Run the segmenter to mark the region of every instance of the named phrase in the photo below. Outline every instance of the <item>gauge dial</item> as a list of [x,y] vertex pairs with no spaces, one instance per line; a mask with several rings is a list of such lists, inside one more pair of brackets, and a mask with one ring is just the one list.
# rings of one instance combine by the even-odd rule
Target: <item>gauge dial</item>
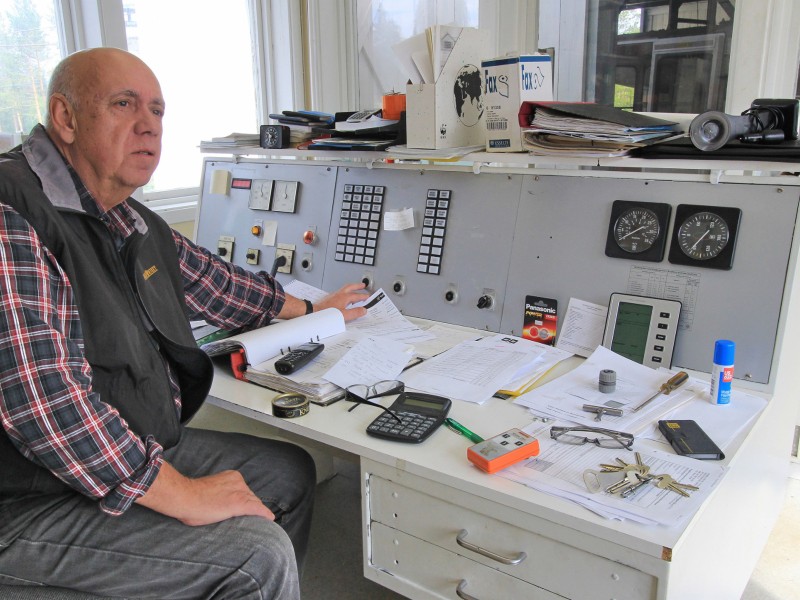
[[608,222],[605,254],[610,257],[641,261],[658,262],[663,259],[666,247],[667,231],[672,208],[668,203],[649,202],[625,200],[615,200],[612,205],[610,218]]
[[732,269],[739,228],[743,210],[735,207],[681,204],[676,207],[675,224],[673,228],[669,253],[669,262],[675,264],[689,265],[698,267],[727,270]]
[[652,210],[645,208],[631,208],[622,213],[617,219],[614,228],[614,240],[623,251],[635,254],[643,252],[651,248],[661,233],[658,216]]
[[680,249],[687,256],[693,259],[703,261],[715,258],[723,251],[729,241],[729,229],[727,223],[721,216],[709,211],[704,211],[693,214],[680,225],[677,236]]

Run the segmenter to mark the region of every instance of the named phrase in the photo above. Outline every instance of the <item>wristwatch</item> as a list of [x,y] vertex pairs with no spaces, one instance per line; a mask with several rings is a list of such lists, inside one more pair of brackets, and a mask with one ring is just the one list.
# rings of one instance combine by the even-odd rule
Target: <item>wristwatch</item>
[[304,302],[306,307],[305,314],[307,315],[312,313],[313,311],[313,305],[309,300],[305,299],[302,301]]

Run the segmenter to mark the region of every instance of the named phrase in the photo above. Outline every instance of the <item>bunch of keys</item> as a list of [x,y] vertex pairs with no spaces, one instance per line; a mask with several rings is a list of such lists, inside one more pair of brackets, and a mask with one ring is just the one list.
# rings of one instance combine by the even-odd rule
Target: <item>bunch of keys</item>
[[[635,452],[635,464],[630,464],[619,458],[615,459],[618,464],[600,464],[601,471],[599,472],[587,469],[583,474],[584,482],[592,493],[599,492],[602,488],[606,492],[612,494],[618,493],[623,498],[627,498],[650,482],[655,482],[656,487],[677,493],[685,497],[689,497],[688,491],[700,489],[694,485],[679,483],[671,476],[667,474],[659,475],[650,473],[650,467],[644,463],[639,452]],[[606,486],[602,482],[604,475],[625,473],[621,479]]]

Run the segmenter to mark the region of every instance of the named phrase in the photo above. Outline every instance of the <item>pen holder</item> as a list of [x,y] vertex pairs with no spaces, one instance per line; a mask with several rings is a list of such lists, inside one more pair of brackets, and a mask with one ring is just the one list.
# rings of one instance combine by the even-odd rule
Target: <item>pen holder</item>
[[397,93],[393,93],[382,96],[382,118],[389,120],[399,120],[402,112],[406,110],[406,98],[405,94]]

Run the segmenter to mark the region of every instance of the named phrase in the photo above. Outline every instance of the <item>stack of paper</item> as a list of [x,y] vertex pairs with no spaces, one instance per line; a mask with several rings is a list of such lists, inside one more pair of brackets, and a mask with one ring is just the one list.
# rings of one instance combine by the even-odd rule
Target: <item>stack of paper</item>
[[[600,345],[590,357],[574,369],[558,378],[518,397],[514,402],[530,408],[537,416],[566,421],[580,425],[597,426],[596,413],[584,411],[583,404],[599,405],[623,410],[621,416],[602,416],[602,427],[625,431],[635,435],[648,427],[662,415],[682,405],[703,392],[702,387],[692,380],[668,395],[661,395],[637,412],[632,410],[657,391],[661,385],[674,374],[665,369],[656,370],[621,356]],[[598,374],[603,368],[616,371],[616,388],[613,393],[601,393],[598,388]]]
[[425,392],[474,403],[481,404],[494,395],[498,390],[521,381],[528,381],[536,372],[544,372],[569,354],[547,346],[509,335],[500,334],[476,340],[469,340],[459,344],[416,367],[401,377],[407,386]]
[[239,133],[233,133],[222,137],[215,137],[210,140],[200,142],[200,148],[215,147],[233,148],[240,147],[258,147],[260,143],[260,139],[259,134]]
[[627,499],[601,490],[595,494],[589,491],[584,480],[585,471],[600,471],[600,464],[613,463],[616,456],[627,462],[633,462],[633,453],[622,449],[617,451],[598,447],[594,444],[575,445],[560,443],[550,438],[548,428],[542,428],[539,423],[524,429],[539,440],[540,452],[537,457],[510,467],[497,475],[523,484],[534,489],[575,502],[605,518],[632,521],[648,525],[673,526],[686,521],[694,514],[720,481],[727,468],[717,462],[696,460],[653,449],[640,449],[640,455],[652,474],[669,474],[677,481],[699,487],[686,497],[650,483]]
[[[542,155],[559,154],[573,156],[625,156],[633,149],[673,137],[679,133],[677,124],[612,107],[593,104],[549,102],[534,103],[526,102],[522,107],[520,124],[523,128],[523,148],[533,154]],[[528,123],[523,122],[525,113],[531,115]]]

